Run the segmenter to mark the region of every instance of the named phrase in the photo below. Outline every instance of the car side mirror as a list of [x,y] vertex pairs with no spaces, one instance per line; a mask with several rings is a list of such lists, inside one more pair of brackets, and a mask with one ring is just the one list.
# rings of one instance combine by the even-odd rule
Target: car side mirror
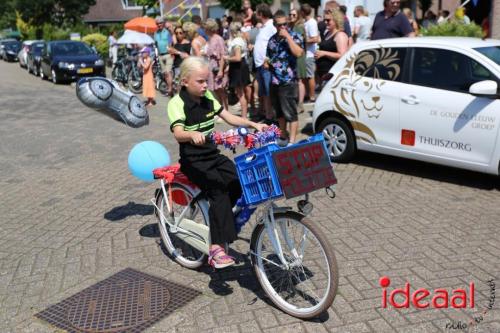
[[471,85],[469,89],[469,93],[476,96],[481,97],[492,97],[497,98],[499,97],[498,92],[498,83],[492,80],[485,80],[483,81],[477,82]]

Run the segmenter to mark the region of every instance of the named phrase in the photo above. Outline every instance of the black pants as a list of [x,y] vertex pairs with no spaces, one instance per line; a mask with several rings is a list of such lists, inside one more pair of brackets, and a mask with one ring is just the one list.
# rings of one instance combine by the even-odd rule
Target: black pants
[[238,176],[233,162],[224,155],[218,154],[204,159],[197,159],[193,161],[185,158],[181,158],[180,163],[182,172],[207,195],[210,207],[209,208],[210,230],[212,244],[232,243],[237,237],[232,209],[236,202],[242,196],[242,191]]
[[277,85],[271,84],[270,89],[270,95],[273,107],[275,111],[277,119],[284,118],[288,122],[298,121],[297,107],[298,91],[298,85],[295,81],[281,85]]

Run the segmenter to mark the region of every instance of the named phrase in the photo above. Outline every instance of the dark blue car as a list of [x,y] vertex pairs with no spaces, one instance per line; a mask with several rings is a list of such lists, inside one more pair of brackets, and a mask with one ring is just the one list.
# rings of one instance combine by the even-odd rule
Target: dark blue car
[[50,79],[55,83],[66,81],[74,81],[81,77],[88,76],[100,76],[105,77],[105,69],[104,62],[100,56],[84,42],[64,40],[65,41],[55,41],[47,42],[42,52],[40,75],[43,79]]
[[2,46],[2,50],[1,53],[2,59],[9,62],[12,61],[18,61],[18,54],[21,48],[21,42],[20,42],[16,40],[6,40],[1,42]]

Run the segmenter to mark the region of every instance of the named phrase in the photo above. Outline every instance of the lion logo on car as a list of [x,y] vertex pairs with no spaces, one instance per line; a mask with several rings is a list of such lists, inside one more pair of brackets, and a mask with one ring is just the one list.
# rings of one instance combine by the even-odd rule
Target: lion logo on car
[[[383,103],[381,91],[385,83],[384,78],[388,78],[392,80],[400,76],[401,70],[399,63],[400,59],[397,50],[382,48],[363,51],[359,54],[355,53],[348,58],[344,67],[336,77],[332,85],[332,92],[334,99],[334,109],[344,115],[351,123],[355,131],[356,139],[371,143],[376,143],[377,141],[374,133],[367,125],[360,121],[360,113],[364,111],[368,118],[373,119],[378,119],[383,112]],[[361,84],[365,86],[364,92],[371,92],[370,98],[358,93],[356,88]]]

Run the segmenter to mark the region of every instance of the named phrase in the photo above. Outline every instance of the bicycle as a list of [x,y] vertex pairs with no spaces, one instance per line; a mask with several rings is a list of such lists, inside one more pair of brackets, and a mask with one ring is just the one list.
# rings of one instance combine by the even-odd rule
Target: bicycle
[[165,76],[161,69],[160,60],[155,51],[155,56],[154,56],[152,65],[153,67],[153,72],[155,83],[155,87],[161,94],[166,96],[168,93],[168,86],[166,81]]
[[[242,227],[250,218],[257,207],[263,205],[262,211],[252,232],[249,255],[258,281],[269,298],[278,308],[292,316],[304,319],[317,317],[332,305],[338,287],[338,268],[333,250],[323,234],[306,216],[313,208],[309,200],[309,192],[320,187],[327,187],[332,198],[334,193],[329,186],[336,183],[323,139],[321,134],[286,148],[281,148],[273,143],[278,136],[266,135],[259,139],[263,145],[235,158],[238,173],[244,194],[233,210],[238,226]],[[151,201],[155,207],[161,238],[169,255],[178,263],[186,268],[197,269],[206,262],[210,241],[208,203],[202,192],[180,170],[177,164],[153,170],[154,178],[160,180],[161,186]],[[296,176],[286,156],[294,156],[304,162],[299,168],[308,167],[307,171],[298,171],[303,175],[309,173],[309,180],[316,185],[299,189],[289,182]],[[244,144],[247,148],[251,146],[252,134],[233,136],[229,143],[212,134],[209,138],[218,145],[223,144],[234,149],[235,143]],[[289,207],[280,207],[274,202],[284,196],[288,198],[304,194],[304,199],[298,202],[298,212]]]

